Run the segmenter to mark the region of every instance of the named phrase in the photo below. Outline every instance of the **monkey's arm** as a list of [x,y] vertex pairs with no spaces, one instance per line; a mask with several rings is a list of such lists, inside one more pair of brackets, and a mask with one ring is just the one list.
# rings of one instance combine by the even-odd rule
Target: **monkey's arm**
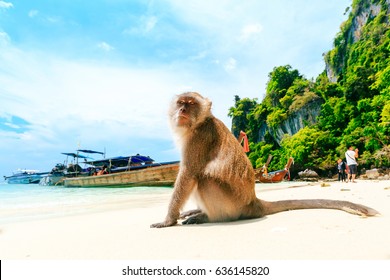
[[152,224],[151,227],[155,228],[159,228],[172,226],[176,224],[180,216],[180,211],[188,199],[193,190],[196,186],[196,182],[195,178],[191,177],[185,172],[180,172],[176,180],[172,196],[168,210],[168,213],[166,217],[164,222],[160,223]]

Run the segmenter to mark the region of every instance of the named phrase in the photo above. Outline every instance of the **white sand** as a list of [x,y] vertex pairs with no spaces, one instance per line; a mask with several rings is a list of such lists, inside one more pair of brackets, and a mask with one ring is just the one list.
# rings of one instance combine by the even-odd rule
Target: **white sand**
[[358,181],[358,184],[331,182],[329,187],[322,187],[318,184],[304,187],[288,188],[284,185],[276,184],[270,187],[264,187],[260,183],[256,186],[258,197],[267,200],[318,198],[341,199],[367,205],[379,211],[381,216],[369,218],[364,218],[335,210],[299,210],[275,214],[259,219],[227,223],[181,226],[161,229],[149,228],[150,224],[162,221],[165,217],[170,194],[159,194],[139,203],[134,207],[112,210],[112,206],[101,212],[0,225],[0,259],[94,259],[136,260],[211,259],[227,260],[238,259],[314,260],[358,260],[390,260],[390,181]]

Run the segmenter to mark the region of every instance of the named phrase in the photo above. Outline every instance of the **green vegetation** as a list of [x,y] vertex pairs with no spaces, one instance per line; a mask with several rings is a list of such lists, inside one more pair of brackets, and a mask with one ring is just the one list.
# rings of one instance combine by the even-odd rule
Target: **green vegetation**
[[[389,4],[384,0],[354,0],[348,20],[341,25],[341,29],[334,39],[334,48],[324,56],[332,77],[330,79],[325,71],[317,77],[315,81],[309,81],[289,65],[275,67],[269,75],[265,97],[260,104],[254,99],[236,97],[235,106],[230,109],[229,116],[233,118],[233,133],[237,135],[240,130],[246,131],[249,137],[251,151],[248,156],[255,168],[265,164],[269,153],[274,156],[269,169],[282,169],[289,156],[294,157],[296,169],[312,168],[324,174],[335,168],[336,158],[343,157],[348,145],[354,145],[360,149],[359,168],[390,166],[390,31]],[[309,105],[316,100],[322,102],[320,113],[315,124],[306,123],[300,131],[293,135],[285,135],[281,141],[277,141],[274,132],[296,112]],[[362,12],[370,11],[370,5],[376,5],[381,9],[378,15],[369,17],[365,25],[357,30],[356,23]]]

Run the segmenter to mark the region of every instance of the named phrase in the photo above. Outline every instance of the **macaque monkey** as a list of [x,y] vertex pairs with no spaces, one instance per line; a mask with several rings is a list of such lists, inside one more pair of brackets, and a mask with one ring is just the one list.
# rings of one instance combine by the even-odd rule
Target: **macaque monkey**
[[[211,222],[224,222],[245,219],[259,218],[267,215],[289,210],[302,209],[336,209],[363,216],[373,216],[380,213],[371,208],[346,201],[320,199],[298,200],[286,200],[271,202],[262,200],[256,197],[255,190],[255,178],[252,166],[245,153],[237,140],[225,125],[211,113],[211,101],[195,92],[188,92],[175,97],[170,108],[169,115],[172,128],[178,138],[182,155],[179,172],[174,188],[167,215],[162,223],[151,224],[151,227],[161,228],[176,225],[179,219],[187,218],[181,224],[195,224]],[[199,209],[180,213],[183,207],[192,194],[195,198]]]

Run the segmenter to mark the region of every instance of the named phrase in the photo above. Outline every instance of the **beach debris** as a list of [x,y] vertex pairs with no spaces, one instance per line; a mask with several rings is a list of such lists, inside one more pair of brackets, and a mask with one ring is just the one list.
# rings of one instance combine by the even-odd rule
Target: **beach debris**
[[319,176],[315,171],[308,169],[305,170],[298,173],[300,179],[306,181],[318,181],[319,177]]
[[323,182],[322,184],[321,182],[321,187],[328,187],[332,186],[328,183]]
[[351,189],[342,188],[342,189],[339,190],[341,191],[351,191]]
[[366,175],[368,179],[377,179],[380,175],[379,170],[377,169],[373,169],[369,170],[366,170]]
[[360,176],[362,179],[379,180],[381,181],[384,180],[389,180],[390,178],[390,169],[388,168],[373,168],[375,169],[365,170],[364,169],[364,173]]
[[387,174],[382,177],[379,179],[386,180],[390,180],[390,175]]

